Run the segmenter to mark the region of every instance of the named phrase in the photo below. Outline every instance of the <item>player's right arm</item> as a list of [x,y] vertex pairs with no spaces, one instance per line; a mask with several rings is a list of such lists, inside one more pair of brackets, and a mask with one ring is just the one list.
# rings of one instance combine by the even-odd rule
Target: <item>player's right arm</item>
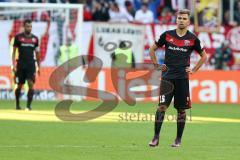
[[41,61],[40,52],[39,45],[39,41],[37,37],[36,36],[37,41],[35,45],[35,51],[34,51],[36,56],[37,66],[38,67],[37,70],[39,77],[40,75],[40,70],[41,66],[40,68]]
[[13,69],[12,67],[14,73],[15,71],[16,73],[16,61],[15,56],[16,58],[16,53],[17,47],[14,46],[13,48],[12,59],[12,65]]
[[16,72],[17,65],[16,60],[16,52],[19,45],[20,47],[20,43],[18,39],[18,36],[15,36],[14,39],[13,49],[12,58],[13,72]]
[[149,49],[149,55],[150,53],[151,60],[155,67],[156,66],[158,65],[156,57],[155,52],[158,48],[159,47],[155,44],[153,44]]
[[[165,43],[166,32],[164,32],[160,37],[158,41],[157,41],[149,48],[149,52],[151,59],[152,63],[153,63],[155,68],[158,69],[159,67],[155,53],[156,50],[166,44]],[[159,68],[163,71],[165,71],[167,68],[165,64],[164,64]]]

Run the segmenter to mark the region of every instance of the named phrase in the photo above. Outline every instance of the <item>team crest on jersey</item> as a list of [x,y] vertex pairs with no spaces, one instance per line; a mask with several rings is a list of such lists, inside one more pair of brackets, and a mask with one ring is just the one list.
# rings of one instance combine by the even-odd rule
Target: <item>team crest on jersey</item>
[[169,41],[172,42],[174,41],[172,37]]
[[21,39],[20,37],[20,41],[24,41],[26,40],[22,37]]
[[187,46],[191,45],[190,44],[190,41],[188,40],[184,40],[184,44]]
[[36,38],[32,38],[32,42],[36,43],[34,42],[36,42]]

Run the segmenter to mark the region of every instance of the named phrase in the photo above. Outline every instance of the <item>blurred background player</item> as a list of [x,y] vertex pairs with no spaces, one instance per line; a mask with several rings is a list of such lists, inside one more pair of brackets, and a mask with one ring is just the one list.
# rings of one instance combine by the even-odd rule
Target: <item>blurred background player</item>
[[[156,60],[155,50],[165,45],[165,59],[164,64],[162,68],[163,73],[161,87],[160,85],[159,107],[157,108],[155,120],[155,132],[154,136],[152,140],[149,144],[149,146],[154,147],[158,145],[159,141],[159,136],[161,128],[163,122],[166,109],[168,108],[174,96],[174,106],[177,110],[177,135],[172,147],[179,147],[181,143],[181,140],[184,128],[185,127],[186,115],[185,109],[191,108],[191,105],[189,91],[189,74],[192,74],[198,71],[198,70],[203,64],[206,60],[207,56],[204,50],[200,44],[200,40],[192,33],[187,29],[190,23],[190,11],[185,9],[183,10],[179,10],[177,14],[177,29],[167,31],[162,34],[157,42],[149,49],[152,62],[156,68],[158,67],[157,58]],[[193,69],[189,69],[190,63],[190,56],[193,50],[197,51],[201,57],[201,58]],[[164,88],[166,88],[164,81],[171,83],[174,87],[172,92],[165,94]]]
[[209,59],[210,64],[213,65],[216,70],[231,70],[232,67],[234,63],[234,57],[232,51],[232,50],[229,46],[229,41],[224,41],[220,47],[216,49],[215,53],[211,55],[211,57]]
[[[16,105],[16,109],[19,110],[21,109],[19,100],[20,98],[22,86],[24,85],[26,80],[27,80],[28,84],[27,103],[26,109],[31,111],[31,103],[33,98],[34,92],[35,75],[36,71],[36,63],[35,63],[37,60],[38,73],[40,76],[40,59],[39,54],[38,43],[39,41],[37,37],[31,33],[32,29],[32,24],[31,20],[25,20],[23,24],[24,26],[24,32],[21,33],[16,35],[14,39],[14,44],[12,57],[13,71],[15,74],[15,81],[17,85],[17,87],[15,90]],[[17,48],[18,50],[18,57],[17,61],[15,60],[16,52]]]
[[59,62],[60,65],[68,61],[68,60],[78,56],[79,55],[78,50],[78,49],[77,45],[76,45],[72,43],[72,39],[71,38],[67,38],[66,43],[61,46],[60,46],[58,58]]
[[[13,92],[17,87],[17,85],[15,81],[16,80],[15,76],[16,76],[14,71],[13,70],[13,66],[11,66],[12,74],[11,72],[12,79],[11,84]],[[10,42],[9,50],[10,56],[11,57],[12,57],[14,45],[15,38],[13,37]],[[16,48],[15,55],[15,61],[17,61],[19,55],[18,48]],[[27,95],[28,90],[28,86],[26,82],[23,87],[24,89],[24,93],[26,93]],[[21,31],[18,33],[23,32],[23,30],[23,28],[21,28],[22,31]]]
[[[74,43],[73,42],[72,38],[68,37],[66,40],[66,43],[61,46],[60,47],[58,56],[57,54],[58,64],[61,65],[67,62],[71,59],[76,58],[78,55],[79,57],[79,51],[78,46]],[[69,73],[71,74],[69,74],[68,78],[66,80],[66,84],[71,85],[72,85],[76,82],[80,82],[79,77],[82,73],[82,70],[79,68],[70,73],[70,70],[71,70],[71,67],[76,66],[81,66],[84,68],[87,61],[87,59],[84,59],[83,56],[80,63],[76,64],[67,63],[64,68],[64,72]],[[67,89],[65,92],[69,93],[71,95],[64,95],[64,99],[80,100],[82,99],[81,96],[77,96],[73,95],[71,90]]]
[[113,66],[116,67],[131,68],[135,68],[135,59],[132,49],[128,47],[127,46],[125,41],[121,41],[119,44],[119,47],[115,49],[114,53],[111,54],[111,57],[113,61]]

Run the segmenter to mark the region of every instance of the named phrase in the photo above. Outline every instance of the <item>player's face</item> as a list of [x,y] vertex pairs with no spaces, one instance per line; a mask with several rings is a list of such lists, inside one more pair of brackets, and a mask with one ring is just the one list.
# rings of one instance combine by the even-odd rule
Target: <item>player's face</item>
[[188,14],[178,14],[177,17],[177,27],[180,29],[185,29],[188,25],[189,27],[190,21]]
[[26,34],[30,34],[32,29],[32,24],[30,23],[26,23],[24,26],[24,30]]

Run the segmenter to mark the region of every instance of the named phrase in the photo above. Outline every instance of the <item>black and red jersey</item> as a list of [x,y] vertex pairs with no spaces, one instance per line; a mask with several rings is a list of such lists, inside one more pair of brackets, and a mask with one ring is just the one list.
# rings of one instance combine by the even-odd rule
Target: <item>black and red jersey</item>
[[188,78],[188,74],[186,73],[185,68],[190,65],[190,57],[191,53],[195,50],[196,51],[200,54],[202,53],[203,49],[197,36],[192,33],[189,31],[183,36],[181,37],[177,35],[176,30],[175,28],[174,30],[170,30],[163,33],[155,44],[159,47],[163,47],[165,44],[165,58],[164,62],[167,66],[168,67],[168,71],[164,74],[163,73],[163,78],[172,79],[179,79]]
[[19,53],[18,62],[27,63],[35,62],[35,58],[34,53],[35,50],[38,46],[38,39],[35,35],[31,34],[30,36],[26,36],[24,33],[20,33],[15,36],[14,43],[14,47],[17,47]]

